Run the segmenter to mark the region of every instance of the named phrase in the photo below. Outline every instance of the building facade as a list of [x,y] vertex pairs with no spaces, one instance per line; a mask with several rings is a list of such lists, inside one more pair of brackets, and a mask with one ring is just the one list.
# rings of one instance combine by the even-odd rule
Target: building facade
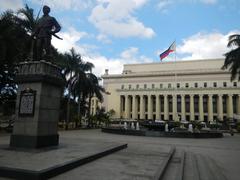
[[205,121],[222,120],[237,117],[240,113],[240,83],[236,81],[230,81],[230,73],[221,69],[225,59],[213,59],[209,60],[182,61],[170,62],[165,62],[142,64],[125,64],[122,74],[109,75],[107,70],[102,77],[103,79],[103,86],[109,94],[105,94],[103,106],[108,111],[112,109],[116,112],[114,118],[136,119],[143,120],[186,120],[188,121],[193,120]]

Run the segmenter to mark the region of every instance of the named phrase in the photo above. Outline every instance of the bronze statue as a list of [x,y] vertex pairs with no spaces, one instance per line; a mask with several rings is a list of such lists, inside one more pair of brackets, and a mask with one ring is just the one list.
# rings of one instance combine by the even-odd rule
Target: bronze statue
[[60,39],[55,33],[58,33],[61,29],[61,27],[54,17],[49,16],[50,9],[47,5],[43,6],[43,15],[38,21],[35,29],[32,34],[32,36],[36,39],[35,46],[36,44],[35,50],[34,57],[33,55],[33,60],[37,60],[38,61],[42,59],[44,56],[45,60],[48,60],[50,58],[51,52],[51,39],[52,35]]

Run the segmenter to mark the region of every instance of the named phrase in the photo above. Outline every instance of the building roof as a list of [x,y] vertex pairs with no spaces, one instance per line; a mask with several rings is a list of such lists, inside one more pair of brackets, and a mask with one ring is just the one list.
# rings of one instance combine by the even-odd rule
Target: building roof
[[123,70],[122,74],[120,74],[110,75],[106,74],[102,76],[104,79],[112,78],[125,77],[142,76],[163,75],[174,75],[175,73],[180,74],[201,74],[210,73],[208,74],[215,73],[230,73],[227,71],[225,71],[221,69],[224,63],[224,59],[210,59],[208,60],[178,60],[175,62],[164,62],[152,63],[130,64],[125,64]]

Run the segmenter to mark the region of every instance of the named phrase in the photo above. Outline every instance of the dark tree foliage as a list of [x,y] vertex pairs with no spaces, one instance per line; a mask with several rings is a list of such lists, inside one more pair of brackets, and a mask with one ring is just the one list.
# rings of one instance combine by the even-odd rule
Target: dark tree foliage
[[[30,52],[33,41],[31,37],[31,33],[36,25],[38,19],[34,15],[34,11],[26,5],[25,8],[20,9],[16,12],[10,11],[3,12],[0,16],[0,104],[9,99],[16,97],[17,86],[14,80],[17,70],[17,63],[24,61],[29,60]],[[63,65],[64,55],[58,53],[56,49],[52,46],[53,58],[53,63],[60,65]]]
[[229,70],[231,73],[231,81],[235,80],[233,79],[238,79],[239,82],[240,80],[240,35],[238,34],[234,34],[229,37],[228,47],[234,47],[233,49],[225,54],[225,61],[223,66],[222,69],[229,69]]
[[[1,14],[0,15],[0,105],[10,102],[14,105],[14,101],[16,97],[17,86],[14,80],[17,72],[17,66],[19,62],[31,60],[31,54],[34,50],[34,41],[31,35],[38,21],[39,15],[35,16],[33,9],[25,5],[25,7],[15,12],[11,11],[7,11]],[[61,54],[51,45],[51,53],[52,55],[51,62],[57,65],[62,69],[62,73],[66,81],[65,91],[64,92],[65,96],[61,104],[62,110],[62,118],[70,120],[76,113],[80,120],[81,116],[86,114],[89,115],[91,103],[91,97],[96,96],[101,102],[103,98],[101,93],[105,91],[99,83],[99,78],[92,73],[94,66],[91,62],[85,62],[80,54],[79,54],[72,48],[69,53]],[[64,117],[68,114],[68,118]]]
[[8,101],[14,99],[15,99],[16,95],[17,86],[14,80],[17,71],[16,64],[21,60],[26,58],[27,56],[28,43],[29,37],[25,34],[25,30],[22,28],[18,26],[17,19],[15,15],[11,11],[7,11],[1,15],[0,18],[0,104],[4,104]]
[[10,11],[7,11],[0,16],[0,65],[7,64],[8,64],[9,67],[13,65],[18,62],[22,61],[26,59],[28,55],[28,50],[30,46],[30,37],[26,32],[24,28],[20,26],[19,25],[18,19],[14,13]]
[[15,76],[17,71],[17,69],[13,67],[9,67],[6,65],[4,65],[0,67],[0,103],[4,103],[9,100],[12,100],[16,98],[17,86],[15,82],[14,81]]

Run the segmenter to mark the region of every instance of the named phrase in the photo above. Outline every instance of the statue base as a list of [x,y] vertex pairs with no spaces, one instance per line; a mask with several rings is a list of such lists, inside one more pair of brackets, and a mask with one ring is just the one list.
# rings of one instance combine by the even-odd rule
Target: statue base
[[16,78],[18,84],[18,88],[16,106],[16,118],[14,124],[13,132],[10,139],[10,147],[33,148],[38,148],[50,146],[54,146],[58,145],[59,140],[58,129],[59,111],[60,107],[60,101],[62,94],[62,87],[64,83],[60,68],[48,62],[42,61],[33,61],[31,62],[25,62],[19,64],[19,72]]

